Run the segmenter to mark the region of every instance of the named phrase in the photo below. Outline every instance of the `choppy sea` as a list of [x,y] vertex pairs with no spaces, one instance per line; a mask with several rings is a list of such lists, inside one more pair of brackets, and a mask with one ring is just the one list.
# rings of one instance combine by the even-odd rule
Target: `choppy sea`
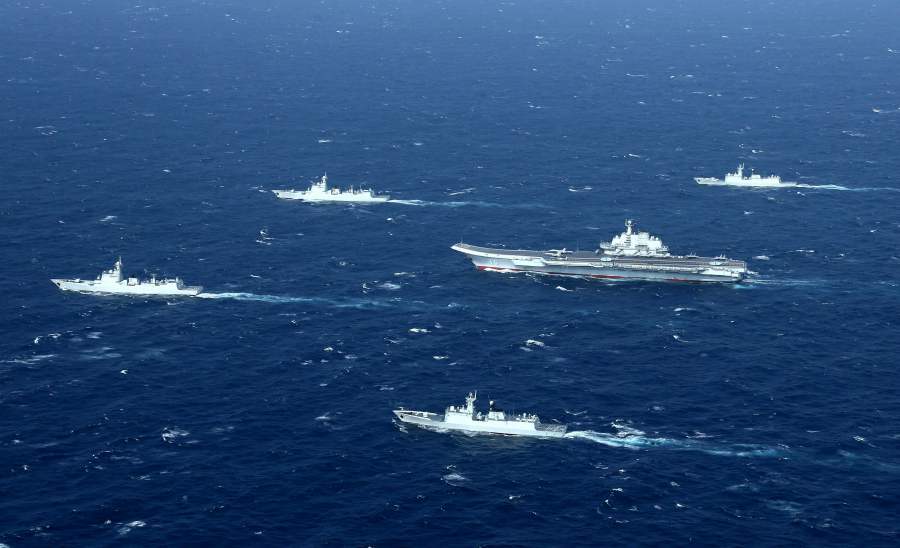
[[[896,545],[900,532],[900,366],[898,326],[900,269],[900,6],[893,2],[536,1],[232,1],[0,2],[0,329],[0,546],[245,544],[323,546]],[[626,217],[663,239],[673,251],[747,259],[756,278],[735,286],[594,282],[478,272],[449,246],[458,241],[508,247],[590,249],[621,231]],[[438,411],[476,389],[481,397],[570,426],[566,439],[544,440],[460,435],[400,427],[390,413],[397,406]],[[59,292],[49,278],[94,276],[121,254],[129,274],[175,276],[205,287],[200,299],[99,297]],[[311,205],[278,200],[269,190],[301,186],[326,172],[336,185],[369,185],[404,202],[373,206]],[[692,177],[721,176],[739,163],[801,185],[765,191],[698,186]]]

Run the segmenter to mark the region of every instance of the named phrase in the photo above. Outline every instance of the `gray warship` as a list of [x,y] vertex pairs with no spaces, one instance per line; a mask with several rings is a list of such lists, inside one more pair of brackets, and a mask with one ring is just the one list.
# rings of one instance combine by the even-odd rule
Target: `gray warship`
[[449,405],[443,414],[424,411],[407,410],[402,407],[393,411],[394,415],[402,422],[422,427],[443,430],[455,430],[468,432],[517,436],[544,437],[560,438],[566,434],[566,425],[544,425],[535,414],[508,414],[495,406],[494,401],[490,401],[490,406],[486,415],[476,410],[474,404],[477,398],[477,392],[467,394],[464,406]]
[[51,279],[51,282],[63,291],[72,291],[84,293],[140,295],[145,296],[195,296],[202,291],[202,286],[186,286],[180,278],[168,279],[157,279],[154,275],[149,279],[142,279],[124,276],[122,260],[119,256],[112,268],[104,271],[94,280],[68,279]]
[[739,282],[749,274],[746,263],[721,256],[709,257],[672,255],[660,239],[645,232],[636,231],[634,221],[626,220],[625,231],[608,242],[601,243],[596,251],[571,251],[564,248],[541,251],[481,247],[463,243],[454,244],[451,248],[468,256],[478,270],[500,272],[525,272],[544,275],[589,278],[612,280],[633,280],[683,282]]

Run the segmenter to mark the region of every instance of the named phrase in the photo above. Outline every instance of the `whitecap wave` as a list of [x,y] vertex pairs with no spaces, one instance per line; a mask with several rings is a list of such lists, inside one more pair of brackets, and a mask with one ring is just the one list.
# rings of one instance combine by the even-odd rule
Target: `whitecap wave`
[[452,191],[447,193],[448,196],[451,196],[467,194],[472,192],[477,189],[474,188],[476,187],[470,187],[457,191]]
[[183,429],[176,427],[167,427],[162,430],[161,436],[162,440],[167,443],[174,443],[177,439],[189,436],[190,434],[189,432]]
[[119,536],[123,536],[129,533],[132,529],[137,528],[141,528],[146,526],[146,522],[140,520],[136,520],[125,524],[121,524],[116,530]]
[[13,357],[8,359],[0,360],[0,363],[27,365],[33,365],[45,360],[51,359],[57,356],[56,354],[36,354],[31,356]]
[[34,338],[33,344],[37,345],[41,343],[42,339],[46,337],[56,341],[60,336],[61,338],[61,333],[50,333],[46,335],[39,335]]
[[34,129],[42,135],[47,136],[55,135],[59,131],[56,127],[52,125],[47,125],[45,126],[36,126]]
[[442,476],[442,480],[449,485],[454,486],[459,486],[469,482],[469,479],[461,474],[454,472]]

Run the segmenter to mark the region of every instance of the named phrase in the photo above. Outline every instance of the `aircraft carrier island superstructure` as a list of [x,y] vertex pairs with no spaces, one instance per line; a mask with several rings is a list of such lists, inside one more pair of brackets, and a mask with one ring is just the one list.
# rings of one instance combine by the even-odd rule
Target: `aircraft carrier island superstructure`
[[660,239],[645,232],[637,232],[633,221],[627,220],[625,231],[606,243],[601,243],[597,251],[572,251],[565,249],[553,249],[544,251],[507,249],[482,247],[462,243],[456,244],[451,248],[468,256],[478,270],[501,272],[525,272],[544,275],[576,277],[615,280],[634,280],[684,282],[738,282],[745,278],[749,272],[744,261],[734,260],[723,257],[703,257],[692,255],[680,256],[672,255]]

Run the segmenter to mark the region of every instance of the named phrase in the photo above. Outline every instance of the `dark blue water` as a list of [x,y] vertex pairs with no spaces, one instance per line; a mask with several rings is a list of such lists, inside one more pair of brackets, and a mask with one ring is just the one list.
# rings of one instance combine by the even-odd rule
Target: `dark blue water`
[[[431,546],[766,545],[894,545],[900,535],[900,375],[897,370],[900,173],[900,7],[890,2],[539,2],[181,2],[20,2],[0,3],[0,189],[0,543],[5,546],[210,544]],[[480,273],[448,247],[455,242],[588,249],[619,232],[630,217],[681,253],[719,254],[748,260],[759,279],[737,287],[600,283]],[[471,391],[566,424],[577,434],[561,440],[472,437],[401,428],[391,420],[394,407],[439,410]],[[206,287],[207,297],[182,300],[98,297],[59,293],[49,277],[93,277],[121,254],[130,273],[172,275]],[[326,171],[336,184],[363,184],[424,205],[312,206],[278,200],[267,190],[300,184]],[[761,191],[700,187],[691,178],[724,174],[740,161],[793,182],[846,187]]]

